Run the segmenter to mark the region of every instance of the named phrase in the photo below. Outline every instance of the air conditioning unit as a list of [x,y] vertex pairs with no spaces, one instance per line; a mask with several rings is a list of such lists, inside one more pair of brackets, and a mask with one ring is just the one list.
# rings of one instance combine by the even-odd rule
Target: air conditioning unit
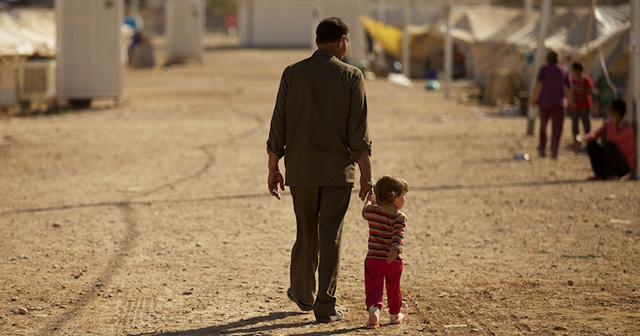
[[26,103],[42,101],[47,101],[56,96],[56,60],[36,60],[21,63],[17,69],[17,78],[18,84],[17,96],[19,103]]

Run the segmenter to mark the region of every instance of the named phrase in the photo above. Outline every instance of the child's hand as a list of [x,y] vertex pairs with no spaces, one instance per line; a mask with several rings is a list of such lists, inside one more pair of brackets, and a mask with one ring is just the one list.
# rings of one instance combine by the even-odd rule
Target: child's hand
[[375,194],[372,192],[368,192],[364,198],[365,206],[368,204],[374,204],[375,202]]
[[388,254],[387,258],[386,259],[387,263],[390,264],[394,262],[398,256],[398,251],[394,249],[392,249]]
[[369,202],[374,203],[375,203],[375,194],[373,193],[368,193],[367,196],[366,200]]

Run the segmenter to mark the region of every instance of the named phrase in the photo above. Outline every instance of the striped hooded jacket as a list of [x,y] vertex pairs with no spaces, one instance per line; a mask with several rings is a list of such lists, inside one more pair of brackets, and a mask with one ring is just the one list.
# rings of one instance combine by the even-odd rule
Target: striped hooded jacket
[[368,221],[369,229],[368,249],[367,258],[386,259],[389,252],[393,249],[398,250],[398,256],[395,262],[403,262],[402,254],[403,250],[403,243],[407,218],[405,214],[392,204],[375,205],[367,202],[362,212],[363,218]]

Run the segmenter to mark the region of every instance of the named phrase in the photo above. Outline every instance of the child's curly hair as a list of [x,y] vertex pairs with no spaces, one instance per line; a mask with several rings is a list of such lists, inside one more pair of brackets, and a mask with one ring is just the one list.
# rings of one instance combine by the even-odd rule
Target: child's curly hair
[[405,193],[409,191],[409,188],[407,183],[404,179],[395,177],[389,175],[385,175],[376,182],[375,189],[376,202],[379,204],[390,204],[394,202],[403,192]]

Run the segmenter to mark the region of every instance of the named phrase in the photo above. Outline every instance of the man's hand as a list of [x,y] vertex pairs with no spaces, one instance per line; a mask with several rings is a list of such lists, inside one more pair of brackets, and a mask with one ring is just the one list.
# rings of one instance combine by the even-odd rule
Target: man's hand
[[390,249],[392,250],[388,253],[388,255],[386,259],[387,263],[390,264],[394,262],[398,256],[398,251],[394,249]]
[[280,189],[284,191],[284,178],[280,171],[278,170],[269,170],[268,179],[268,187],[270,194],[278,199],[281,199],[280,190],[279,192],[278,187],[280,187]]
[[279,200],[281,199],[280,191],[278,189],[278,185],[284,192],[284,178],[278,166],[279,158],[275,153],[269,151],[268,168],[269,172],[268,177],[268,189],[271,195],[275,197]]
[[368,195],[369,195],[374,193],[374,182],[373,177],[369,174],[364,174],[366,175],[361,175],[360,180],[360,187],[359,196],[362,201],[364,202]]
[[374,186],[375,182],[372,174],[371,159],[368,153],[365,152],[358,161],[358,165],[360,172],[360,186],[359,197],[363,202],[368,194],[374,194]]

